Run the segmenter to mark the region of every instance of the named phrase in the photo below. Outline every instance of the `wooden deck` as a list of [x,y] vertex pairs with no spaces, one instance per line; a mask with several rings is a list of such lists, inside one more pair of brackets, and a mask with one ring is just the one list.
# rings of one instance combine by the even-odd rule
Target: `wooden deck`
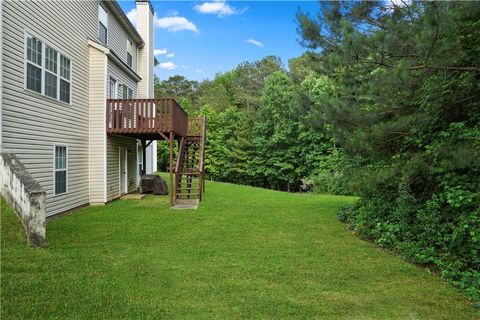
[[[204,162],[206,125],[206,116],[190,117],[174,99],[106,99],[106,130],[108,135],[119,135],[126,136],[140,140],[143,151],[143,168],[142,175],[145,174],[146,162],[146,149],[153,140],[165,140],[169,142],[170,156],[169,162],[170,184],[169,190],[171,207],[178,203],[177,209],[196,208],[205,190],[204,177],[205,166]],[[179,141],[178,161],[174,162],[174,140]],[[181,201],[188,201],[187,205]]]
[[172,131],[176,137],[186,137],[188,133],[188,117],[186,113],[174,99],[107,99],[106,106],[106,126],[108,134],[118,134],[132,137],[143,140],[152,140],[163,139],[168,140],[168,136]]

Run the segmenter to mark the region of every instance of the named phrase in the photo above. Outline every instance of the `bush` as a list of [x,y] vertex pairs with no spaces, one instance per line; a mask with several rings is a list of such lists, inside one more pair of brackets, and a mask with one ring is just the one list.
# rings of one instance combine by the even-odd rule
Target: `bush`
[[351,173],[355,168],[354,162],[346,157],[344,153],[341,149],[333,149],[329,155],[324,157],[308,180],[313,181],[313,193],[322,193],[342,195],[354,195],[354,192],[350,183],[350,177]]

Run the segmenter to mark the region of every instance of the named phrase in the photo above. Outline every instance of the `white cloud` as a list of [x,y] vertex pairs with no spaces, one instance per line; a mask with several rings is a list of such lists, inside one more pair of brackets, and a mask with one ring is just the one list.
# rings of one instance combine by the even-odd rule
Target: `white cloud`
[[231,15],[239,13],[243,13],[246,9],[239,10],[231,6],[224,1],[220,0],[221,1],[203,2],[205,3],[195,5],[194,8],[197,11],[203,14],[214,14],[220,17]]
[[169,70],[173,70],[178,68],[179,67],[172,62],[163,62],[159,64],[159,67],[163,69]]
[[258,47],[264,47],[263,43],[254,39],[249,39],[244,42],[254,45]]
[[198,68],[194,70],[196,71],[194,72],[199,73],[203,73],[203,69]]
[[127,17],[135,27],[137,23],[137,13],[135,8],[131,9],[127,14]]
[[199,32],[197,26],[192,22],[187,19],[187,18],[179,16],[168,16],[161,18],[155,17],[155,26],[159,28],[165,29],[170,32],[174,32],[181,31],[185,30],[190,31],[197,33]]
[[171,52],[167,52],[169,51],[165,48],[159,48],[161,49],[156,49],[154,50],[154,54],[155,56],[164,55],[168,58],[172,58],[175,57],[175,54]]
[[154,50],[154,54],[155,56],[167,54],[167,50],[166,48],[162,48],[160,49],[156,49]]
[[[178,11],[169,11],[166,17],[160,18],[155,14],[154,19],[154,26],[160,28],[167,29],[167,31],[174,32],[186,30],[192,31],[196,33],[198,32],[198,28],[195,24],[184,17],[178,16]],[[129,19],[135,27],[137,24],[137,12],[135,8],[130,10],[127,14],[128,19]]]

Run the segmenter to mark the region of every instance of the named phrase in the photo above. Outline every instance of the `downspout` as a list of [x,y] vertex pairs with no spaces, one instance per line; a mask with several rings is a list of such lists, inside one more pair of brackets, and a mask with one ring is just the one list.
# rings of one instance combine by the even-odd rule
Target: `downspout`
[[0,1],[0,151],[2,151],[2,143],[3,139],[2,138],[3,108],[3,32],[4,28],[3,23],[3,1]]

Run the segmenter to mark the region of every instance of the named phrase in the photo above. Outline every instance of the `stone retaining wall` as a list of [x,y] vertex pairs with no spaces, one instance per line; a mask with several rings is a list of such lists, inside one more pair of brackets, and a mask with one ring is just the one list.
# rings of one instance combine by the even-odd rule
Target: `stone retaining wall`
[[41,247],[45,244],[46,226],[46,214],[45,210],[46,194],[41,187],[39,183],[35,181],[23,165],[14,154],[6,152],[0,152],[0,190],[2,195],[10,205],[20,218],[24,227],[29,246]]

